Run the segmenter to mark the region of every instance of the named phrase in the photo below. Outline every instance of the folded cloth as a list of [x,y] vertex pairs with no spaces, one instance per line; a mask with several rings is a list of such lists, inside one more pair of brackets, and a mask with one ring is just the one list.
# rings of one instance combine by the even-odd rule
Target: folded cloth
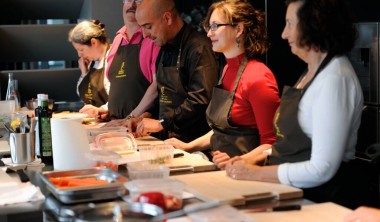
[[25,183],[23,183],[18,189],[14,189],[11,191],[1,194],[0,195],[0,206],[11,204],[27,202],[31,202],[35,201],[42,200],[46,197],[41,193],[40,189],[29,182]]

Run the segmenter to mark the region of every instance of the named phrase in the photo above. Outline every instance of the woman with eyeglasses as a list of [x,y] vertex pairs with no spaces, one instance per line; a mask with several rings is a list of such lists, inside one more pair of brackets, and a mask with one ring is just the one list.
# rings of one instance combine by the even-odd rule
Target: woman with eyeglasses
[[106,56],[110,47],[109,41],[105,29],[105,25],[98,20],[91,21],[83,21],[77,24],[69,33],[68,39],[77,51],[79,58],[78,63],[81,71],[81,75],[77,84],[77,92],[82,101],[86,104],[90,104],[96,106],[100,106],[107,103],[108,99],[109,81],[105,78],[104,71]]
[[175,139],[171,139],[164,141],[189,152],[204,150],[210,147],[213,151],[213,160],[220,168],[224,168],[224,161],[234,156],[239,156],[248,152],[262,144],[272,144],[275,140],[272,124],[274,114],[280,102],[277,83],[272,71],[259,59],[267,52],[268,46],[264,16],[263,12],[257,10],[250,4],[244,1],[221,1],[211,5],[204,21],[204,26],[207,36],[211,39],[213,51],[223,53],[227,63],[218,84],[213,90],[212,99],[206,112],[208,122],[212,129],[209,133],[188,143],[184,143]]

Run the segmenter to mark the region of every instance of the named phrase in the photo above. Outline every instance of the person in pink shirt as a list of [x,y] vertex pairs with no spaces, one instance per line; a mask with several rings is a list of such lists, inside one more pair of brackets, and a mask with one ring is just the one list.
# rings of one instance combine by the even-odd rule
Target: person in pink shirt
[[150,38],[143,38],[143,34],[141,28],[137,23],[135,17],[135,13],[137,5],[140,1],[130,0],[123,0],[123,17],[125,26],[120,29],[115,37],[107,57],[106,68],[106,75],[110,82],[110,88],[109,92],[108,103],[101,107],[97,107],[90,105],[85,105],[79,112],[86,113],[91,117],[95,117],[99,121],[115,120],[107,124],[108,126],[119,125],[117,122],[132,116],[138,116],[150,107],[157,95],[157,85],[155,81],[155,75],[156,69],[155,67],[156,59],[160,49]]

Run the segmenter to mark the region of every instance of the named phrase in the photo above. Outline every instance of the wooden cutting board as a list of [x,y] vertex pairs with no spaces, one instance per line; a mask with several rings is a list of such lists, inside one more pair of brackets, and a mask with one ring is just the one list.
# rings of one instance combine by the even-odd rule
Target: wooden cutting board
[[196,154],[191,154],[187,152],[177,149],[176,148],[175,153],[183,153],[184,155],[183,157],[175,158],[173,160],[171,166],[172,171],[176,169],[189,167],[191,172],[197,172],[212,171],[217,169],[216,165],[214,163],[204,159],[200,156]]
[[232,205],[244,205],[249,200],[256,200],[270,198],[281,200],[296,198],[301,198],[304,192],[300,189],[280,184],[251,181],[235,180],[227,176],[225,171],[211,171],[213,172],[208,172],[175,176],[172,177],[186,183],[186,190],[194,194],[198,198],[204,201],[215,200],[227,201]]
[[256,222],[306,222],[304,221],[311,222],[321,222],[319,221],[328,222],[341,222],[346,215],[352,211],[349,209],[331,202],[316,204],[302,206],[302,209],[299,211],[293,211],[271,212],[267,212],[245,213],[248,217],[253,219]]
[[[174,158],[170,167],[173,171],[186,171],[199,172],[215,170],[217,168],[216,167],[213,162],[203,159],[198,155],[194,155],[184,151],[177,149],[175,149],[174,153],[183,153],[184,157]],[[136,138],[136,142],[138,146],[149,145],[161,145],[165,143],[163,141],[151,136],[147,136],[145,137]]]

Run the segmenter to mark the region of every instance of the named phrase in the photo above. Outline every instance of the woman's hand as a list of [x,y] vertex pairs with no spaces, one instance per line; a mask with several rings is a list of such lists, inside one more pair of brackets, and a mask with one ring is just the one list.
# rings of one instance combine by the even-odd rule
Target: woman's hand
[[88,66],[90,62],[89,60],[85,59],[82,57],[81,56],[78,60],[78,64],[81,71],[81,75],[84,77],[87,73],[88,71]]
[[89,104],[88,104],[84,106],[79,110],[80,113],[84,113],[88,115],[89,118],[94,118],[98,120],[98,118],[100,112],[101,114],[106,112],[108,113],[107,111],[101,108],[99,108]]
[[218,151],[215,151],[212,153],[213,157],[212,161],[214,162],[217,167],[223,170],[224,170],[227,163],[231,158],[227,153],[222,152]]
[[186,143],[182,141],[177,139],[178,138],[170,138],[166,140],[165,139],[164,143],[167,144],[171,145],[178,149],[180,149],[186,151],[190,148],[189,145],[189,143]]
[[253,165],[249,163],[241,157],[237,156],[230,159],[227,163],[225,168],[228,176],[234,179],[241,180],[260,180],[260,166]]
[[369,207],[365,207],[363,206],[356,209],[356,210],[350,213],[344,218],[344,222],[380,222],[380,209],[373,208]]
[[264,144],[257,147],[248,153],[241,156],[244,159],[249,163],[251,164],[260,165],[265,165],[266,160],[267,158],[271,153],[271,145],[269,144]]
[[97,122],[102,122],[109,121],[110,117],[109,119],[109,115],[108,110],[105,110],[101,108],[100,108],[96,110],[96,114],[95,119]]

